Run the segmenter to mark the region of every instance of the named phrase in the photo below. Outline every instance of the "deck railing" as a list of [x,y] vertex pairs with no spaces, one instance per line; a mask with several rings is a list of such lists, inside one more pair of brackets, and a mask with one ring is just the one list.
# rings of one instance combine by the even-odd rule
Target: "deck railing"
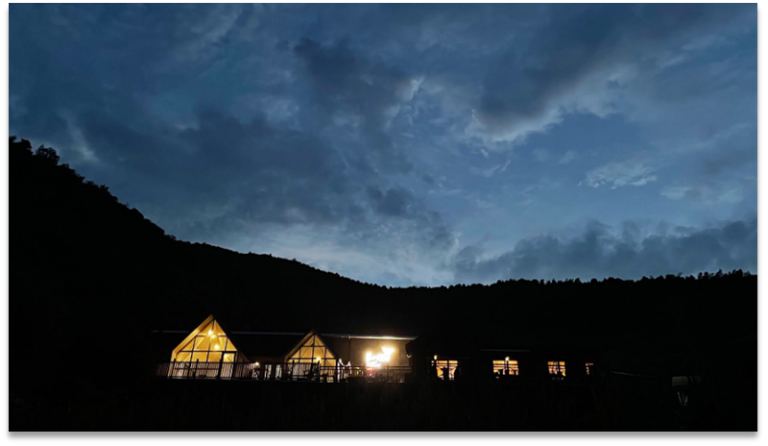
[[156,371],[157,376],[175,379],[237,379],[249,377],[251,373],[249,369],[250,364],[239,362],[197,362],[167,362],[158,364]]
[[402,383],[406,381],[411,372],[410,366],[385,366],[378,368],[362,366],[320,366],[310,363],[271,363],[255,365],[251,363],[213,362],[166,362],[157,364],[156,376],[171,379],[214,379],[268,381],[300,381],[329,383],[350,382],[367,382]]

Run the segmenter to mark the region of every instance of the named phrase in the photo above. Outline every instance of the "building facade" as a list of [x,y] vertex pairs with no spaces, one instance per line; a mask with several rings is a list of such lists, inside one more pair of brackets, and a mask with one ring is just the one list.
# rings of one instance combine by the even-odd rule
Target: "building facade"
[[596,350],[577,346],[558,346],[507,339],[481,339],[458,335],[392,336],[365,334],[320,333],[315,330],[305,332],[261,332],[231,329],[219,319],[211,315],[185,336],[177,331],[158,332],[168,359],[160,361],[156,375],[174,379],[232,379],[262,381],[305,381],[334,383],[354,381],[400,383],[411,381],[472,381],[527,382],[540,381],[580,383],[596,382],[601,375],[602,359]]

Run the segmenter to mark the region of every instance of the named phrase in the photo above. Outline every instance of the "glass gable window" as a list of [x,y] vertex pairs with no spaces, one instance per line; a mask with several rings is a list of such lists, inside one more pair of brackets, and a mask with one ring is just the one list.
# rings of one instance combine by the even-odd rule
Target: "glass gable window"
[[289,357],[287,362],[299,364],[319,364],[325,367],[331,367],[336,366],[336,358],[317,335],[313,334]]
[[565,377],[566,373],[565,361],[549,361],[548,364],[549,374],[553,376],[560,377]]
[[503,360],[493,360],[493,372],[496,377],[503,376],[515,376],[519,375],[519,366],[517,360],[512,360],[508,357]]
[[212,320],[200,328],[195,336],[178,346],[172,353],[172,361],[179,362],[235,362],[238,358],[238,351],[230,339],[215,320]]

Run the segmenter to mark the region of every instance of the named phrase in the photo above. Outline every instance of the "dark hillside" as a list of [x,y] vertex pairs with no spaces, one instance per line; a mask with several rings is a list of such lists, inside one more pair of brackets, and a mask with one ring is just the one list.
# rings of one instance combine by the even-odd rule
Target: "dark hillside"
[[[60,165],[55,150],[42,148],[33,153],[29,141],[10,139],[10,210],[14,217],[10,236],[13,260],[10,272],[12,326],[11,352],[15,377],[29,376],[30,362],[39,362],[42,348],[46,357],[54,360],[60,373],[94,358],[114,355],[122,360],[141,361],[145,335],[154,328],[183,327],[196,324],[213,311],[244,315],[261,329],[281,329],[286,321],[296,329],[304,329],[324,320],[330,324],[353,299],[362,300],[382,291],[379,287],[366,285],[295,262],[264,255],[241,254],[204,244],[192,244],[175,240],[139,212],[120,203],[106,188],[87,181],[66,165]],[[324,319],[316,317],[321,307],[330,310]],[[274,320],[291,308],[291,317]],[[296,311],[303,305],[306,311]]]

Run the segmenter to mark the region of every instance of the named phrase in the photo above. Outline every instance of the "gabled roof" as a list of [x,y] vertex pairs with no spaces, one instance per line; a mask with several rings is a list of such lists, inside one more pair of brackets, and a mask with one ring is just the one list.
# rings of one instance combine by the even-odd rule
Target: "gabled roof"
[[174,351],[187,344],[199,334],[202,329],[215,319],[214,319],[213,315],[210,315],[200,324],[185,338],[174,348]]
[[290,350],[283,356],[287,359],[294,354],[313,336],[315,336],[320,339],[326,349],[331,352],[334,358],[339,359],[339,356],[325,340],[313,329],[308,333]]
[[296,351],[313,335],[317,335],[325,346],[333,356],[340,359],[336,348],[342,339],[375,339],[412,340],[416,337],[394,336],[382,336],[370,334],[320,334],[317,330],[313,329],[308,332],[301,331],[275,332],[251,331],[244,325],[242,320],[214,313],[209,315],[190,332],[186,330],[155,330],[153,334],[153,349],[158,361],[166,361],[170,352],[192,340],[206,325],[215,320],[241,354],[251,360],[258,358],[272,358],[281,360],[291,355]]
[[238,346],[237,339],[233,338],[218,318],[211,314],[200,324],[184,339],[174,347],[172,355],[176,356],[177,351],[194,339],[202,330],[210,324],[215,321],[216,325],[221,329],[235,348],[241,353],[243,353]]

